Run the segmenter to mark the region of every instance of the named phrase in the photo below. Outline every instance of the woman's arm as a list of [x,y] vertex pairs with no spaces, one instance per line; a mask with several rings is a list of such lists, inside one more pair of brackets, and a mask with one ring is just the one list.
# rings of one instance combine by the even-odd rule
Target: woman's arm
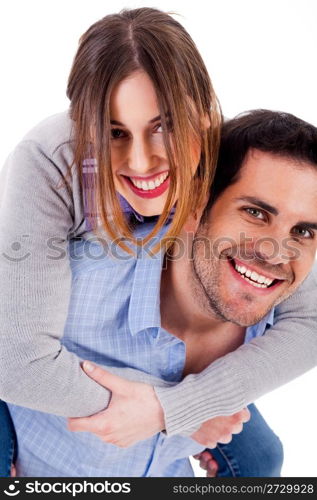
[[[67,252],[69,234],[76,224],[72,192],[62,183],[66,168],[66,162],[54,163],[52,156],[33,140],[25,140],[17,146],[1,172],[2,195],[0,203],[0,397],[5,401],[60,415],[85,415],[105,408],[109,398],[109,392],[87,378],[82,371],[77,356],[66,350],[60,343],[67,315],[70,294],[71,276],[69,260]],[[73,181],[76,190],[78,181],[76,177]],[[63,163],[64,171],[60,170]]]
[[[187,376],[181,383],[165,388],[154,386],[154,391],[150,392],[148,384],[133,385],[120,378],[111,376],[99,367],[88,374],[101,385],[112,388],[113,396],[108,410],[87,418],[70,419],[69,429],[74,431],[91,432],[106,441],[122,445],[144,439],[161,429],[161,422],[165,422],[165,428],[168,435],[181,434],[188,435],[207,446],[215,431],[214,422],[218,417],[228,430],[228,422],[225,416],[235,415],[255,399],[300,375],[317,364],[317,352],[316,271],[316,267],[296,294],[279,306],[276,311],[274,326],[269,329],[263,337],[259,337],[214,362],[201,373]],[[163,409],[163,416],[159,407],[158,401]]]
[[[72,158],[70,143],[71,124],[66,112],[49,118],[33,129],[11,154],[0,173],[0,390],[0,398],[7,402],[66,417],[77,417],[91,415],[106,408],[110,398],[110,391],[89,378],[82,370],[79,357],[65,348],[61,342],[67,317],[71,288],[71,272],[68,251],[68,237],[82,234],[84,212],[78,174],[73,168],[69,186],[65,185],[64,178]],[[164,383],[158,379],[132,369],[116,369],[106,368],[131,380],[143,381],[153,385]]]
[[190,435],[205,421],[219,415],[230,415],[240,410],[258,398],[299,376],[317,365],[317,267],[316,263],[311,273],[294,295],[279,305],[276,309],[275,323],[266,333],[263,337],[259,337],[214,362],[201,373],[187,376],[180,384],[168,388],[160,387],[154,388],[164,410],[167,435],[180,434]]

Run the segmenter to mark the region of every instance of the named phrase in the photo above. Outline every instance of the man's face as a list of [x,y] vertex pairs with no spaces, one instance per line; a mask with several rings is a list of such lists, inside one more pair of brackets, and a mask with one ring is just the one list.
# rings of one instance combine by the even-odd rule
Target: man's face
[[315,259],[317,240],[317,170],[309,164],[303,164],[291,159],[251,149],[240,172],[240,178],[232,185],[228,187],[216,201],[209,213],[207,221],[199,226],[193,245],[193,276],[194,296],[205,312],[211,312],[224,320],[245,326],[256,323],[274,306],[292,294],[309,273]]

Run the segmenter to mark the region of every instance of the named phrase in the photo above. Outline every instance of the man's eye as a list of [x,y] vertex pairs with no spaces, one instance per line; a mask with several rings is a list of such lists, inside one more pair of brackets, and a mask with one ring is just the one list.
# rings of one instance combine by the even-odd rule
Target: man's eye
[[253,217],[264,221],[265,217],[262,211],[256,208],[253,208],[249,207],[245,209],[246,212]]
[[314,232],[302,227],[298,226],[293,228],[293,232],[296,236],[300,236],[300,237],[305,239],[314,238]]
[[120,129],[111,129],[111,138],[114,139],[118,139],[124,137],[125,137],[125,136],[124,132]]

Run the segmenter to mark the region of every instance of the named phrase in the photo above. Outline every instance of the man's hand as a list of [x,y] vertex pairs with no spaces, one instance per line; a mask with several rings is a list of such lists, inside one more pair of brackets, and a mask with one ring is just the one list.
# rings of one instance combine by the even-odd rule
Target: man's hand
[[191,437],[198,442],[209,448],[215,448],[218,442],[226,444],[230,442],[232,438],[232,434],[237,434],[241,432],[243,428],[243,423],[247,422],[250,418],[250,411],[245,407],[244,409],[230,416],[224,416],[216,417],[205,422],[201,426]]
[[152,386],[144,383],[132,382],[118,376],[114,375],[90,362],[85,361],[83,364],[83,369],[88,376],[104,387],[110,390],[112,394],[109,406],[104,410],[92,416],[80,418],[68,418],[68,430],[75,432],[89,432],[94,434],[104,441],[122,447],[127,447],[152,436],[165,428],[164,416],[163,411]]
[[206,477],[217,477],[218,467],[219,469],[218,464],[214,458],[213,457],[210,451],[205,450],[199,454],[195,455],[194,456],[195,459],[199,460],[199,464],[202,469],[207,471],[206,472]]

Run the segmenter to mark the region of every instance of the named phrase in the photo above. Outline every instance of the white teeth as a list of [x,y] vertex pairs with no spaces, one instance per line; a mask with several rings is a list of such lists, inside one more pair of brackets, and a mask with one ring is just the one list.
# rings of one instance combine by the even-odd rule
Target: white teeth
[[253,271],[251,274],[250,278],[254,281],[257,281],[259,276],[256,272]]
[[244,279],[253,285],[257,287],[263,288],[267,288],[273,281],[273,280],[262,275],[260,275],[256,272],[246,268],[245,266],[240,266],[236,264],[235,263],[235,268],[241,275]]
[[147,191],[148,190],[152,190],[159,186],[165,181],[168,176],[168,172],[165,172],[165,173],[158,176],[150,181],[146,181],[136,180],[130,177],[131,182],[137,187],[140,189]]
[[248,282],[254,286],[260,288],[267,288],[267,285],[257,283],[242,275],[243,278]]

